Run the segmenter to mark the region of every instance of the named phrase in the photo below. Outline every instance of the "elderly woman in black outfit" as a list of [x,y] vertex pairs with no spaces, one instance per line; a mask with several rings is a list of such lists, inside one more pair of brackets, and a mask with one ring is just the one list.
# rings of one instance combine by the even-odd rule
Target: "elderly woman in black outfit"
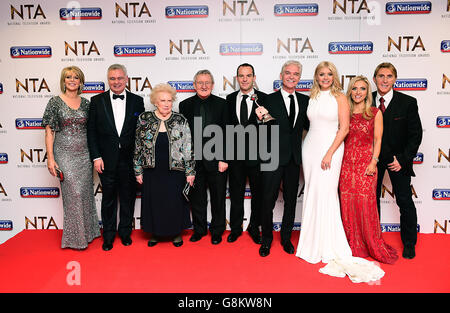
[[156,110],[143,112],[139,117],[136,132],[136,145],[134,159],[134,168],[137,182],[142,185],[141,218],[141,227],[144,231],[153,234],[147,246],[155,246],[162,237],[172,237],[174,246],[178,247],[183,244],[181,234],[182,230],[188,228],[191,224],[188,204],[183,194],[183,190],[186,184],[193,186],[195,175],[194,165],[195,165],[193,150],[191,146],[191,134],[187,121],[183,115],[172,111],[172,105],[176,98],[176,90],[168,84],[159,84],[154,87],[150,96],[151,103],[156,106]]

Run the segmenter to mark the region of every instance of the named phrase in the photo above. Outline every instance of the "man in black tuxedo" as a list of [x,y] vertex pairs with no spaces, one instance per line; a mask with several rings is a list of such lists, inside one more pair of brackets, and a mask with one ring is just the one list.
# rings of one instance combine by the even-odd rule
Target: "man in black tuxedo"
[[[255,109],[259,119],[263,118],[269,113],[274,119],[271,124],[279,126],[279,148],[276,152],[279,156],[279,165],[274,171],[262,171],[263,196],[262,211],[262,244],[259,251],[260,256],[264,257],[270,254],[270,250],[273,237],[273,211],[278,195],[281,182],[283,182],[283,190],[284,208],[281,231],[281,243],[286,253],[293,254],[295,250],[290,240],[295,218],[295,213],[297,198],[301,160],[302,133],[309,128],[309,122],[306,115],[309,97],[295,91],[301,76],[302,66],[298,61],[289,60],[283,66],[280,75],[282,83],[281,89],[268,95],[265,107]],[[273,156],[275,151],[270,151]]]
[[[261,237],[259,227],[261,224],[261,180],[260,163],[258,157],[258,149],[256,148],[255,155],[250,155],[249,146],[258,142],[258,138],[250,138],[246,132],[244,146],[238,145],[237,131],[234,134],[234,154],[232,160],[229,160],[229,187],[231,204],[230,209],[230,224],[231,232],[227,239],[228,242],[234,242],[242,233],[242,228],[244,213],[244,199],[246,183],[248,178],[251,191],[251,213],[250,220],[247,231],[255,243],[261,244]],[[246,127],[253,124],[257,136],[257,128],[259,124],[255,111],[257,107],[256,100],[259,105],[264,106],[266,94],[260,91],[254,89],[254,83],[256,78],[253,66],[247,63],[243,63],[237,69],[237,79],[240,89],[230,94],[226,97],[229,120],[227,124],[235,126],[240,125]],[[244,158],[240,158],[238,154],[238,149],[244,149]]]
[[[126,68],[118,63],[108,67],[107,77],[110,90],[92,97],[90,106],[87,133],[90,156],[94,163],[94,168],[98,172],[102,186],[102,192],[101,215],[103,227],[103,236],[104,242],[102,248],[106,251],[112,249],[115,236],[117,231],[124,246],[132,245],[131,234],[136,194],[136,182],[133,169],[133,156],[135,144],[135,134],[137,118],[144,110],[143,98],[125,90],[128,79]],[[117,196],[119,196],[120,208],[120,220],[117,228]]]
[[214,80],[210,70],[199,70],[194,77],[193,84],[197,94],[180,102],[179,107],[179,112],[185,116],[188,121],[191,130],[193,140],[196,163],[195,167],[196,173],[195,185],[191,190],[189,196],[191,204],[194,233],[189,240],[195,242],[199,240],[207,234],[207,192],[208,186],[210,193],[211,215],[210,231],[212,236],[211,239],[212,244],[219,244],[222,240],[222,235],[225,230],[226,224],[225,208],[226,186],[228,163],[225,162],[224,140],[220,140],[218,146],[214,145],[214,150],[209,153],[205,147],[214,136],[203,136],[205,128],[209,126],[218,128],[224,139],[225,129],[225,125],[227,120],[226,101],[221,98],[216,96],[211,93],[214,87]]
[[377,199],[378,211],[380,215],[380,200],[383,178],[387,169],[391,181],[396,202],[400,209],[400,218],[401,238],[404,246],[403,257],[410,259],[415,258],[415,245],[417,241],[417,212],[412,198],[411,183],[411,176],[415,176],[413,169],[413,160],[422,141],[422,127],[416,99],[400,92],[393,90],[393,86],[397,78],[397,69],[390,63],[381,63],[375,70],[373,78],[378,90],[373,93],[374,105],[378,106],[383,113],[383,132],[381,150],[378,164]]

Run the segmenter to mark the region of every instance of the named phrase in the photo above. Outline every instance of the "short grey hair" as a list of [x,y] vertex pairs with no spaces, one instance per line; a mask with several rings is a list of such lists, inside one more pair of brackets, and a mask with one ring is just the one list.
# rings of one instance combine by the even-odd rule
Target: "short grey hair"
[[121,64],[113,64],[109,66],[107,73],[108,73],[113,70],[119,70],[119,69],[123,71],[125,75],[125,76],[129,76],[127,74],[127,70],[125,66]]
[[194,75],[193,82],[195,83],[198,76],[201,75],[210,75],[211,81],[213,85],[214,83],[214,78],[212,74],[209,70],[205,69],[204,70],[200,70]]
[[286,61],[283,65],[280,73],[282,74],[287,66],[292,65],[296,65],[299,69],[301,75],[302,71],[302,64],[299,62],[295,60],[290,60]]

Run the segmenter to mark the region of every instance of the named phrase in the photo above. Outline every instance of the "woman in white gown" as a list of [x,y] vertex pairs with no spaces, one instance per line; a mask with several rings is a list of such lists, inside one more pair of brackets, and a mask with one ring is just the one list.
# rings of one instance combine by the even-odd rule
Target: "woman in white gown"
[[373,263],[361,258],[352,258],[352,252],[348,244],[341,220],[338,187],[339,178],[344,149],[344,140],[349,130],[350,112],[349,105],[345,95],[341,91],[337,70],[333,63],[325,61],[316,66],[307,115],[311,125],[302,145],[302,158],[305,183],[300,236],[296,256],[305,260],[310,263],[329,263],[319,271],[325,274],[341,277],[348,275],[352,281],[359,282],[376,281],[384,275],[383,271]]

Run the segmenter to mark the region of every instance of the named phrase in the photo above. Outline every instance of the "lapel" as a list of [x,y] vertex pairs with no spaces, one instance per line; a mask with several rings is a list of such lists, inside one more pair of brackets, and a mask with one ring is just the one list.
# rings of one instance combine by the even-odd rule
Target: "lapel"
[[278,100],[280,108],[279,107],[281,115],[287,120],[288,120],[288,114],[284,100],[280,88],[280,90],[277,91],[278,96]]
[[298,124],[299,125],[301,117],[301,106],[299,94],[296,92],[295,91],[295,95],[297,99],[297,109],[296,107],[297,112],[297,116],[294,126],[294,128],[296,128]]
[[131,95],[130,92],[126,91],[126,106],[125,117],[124,122],[122,128],[122,132],[123,132],[127,124],[133,116],[132,108],[133,106],[131,99]]
[[116,129],[114,116],[112,108],[112,104],[110,98],[110,90],[104,92],[102,98],[105,111],[105,114],[106,118],[110,124],[111,128],[118,137],[117,129]]
[[231,94],[230,95],[230,107],[232,119],[232,122],[234,125],[238,125],[239,124],[239,120],[236,112],[236,108],[237,102],[236,103],[238,92],[240,91],[236,91]]

